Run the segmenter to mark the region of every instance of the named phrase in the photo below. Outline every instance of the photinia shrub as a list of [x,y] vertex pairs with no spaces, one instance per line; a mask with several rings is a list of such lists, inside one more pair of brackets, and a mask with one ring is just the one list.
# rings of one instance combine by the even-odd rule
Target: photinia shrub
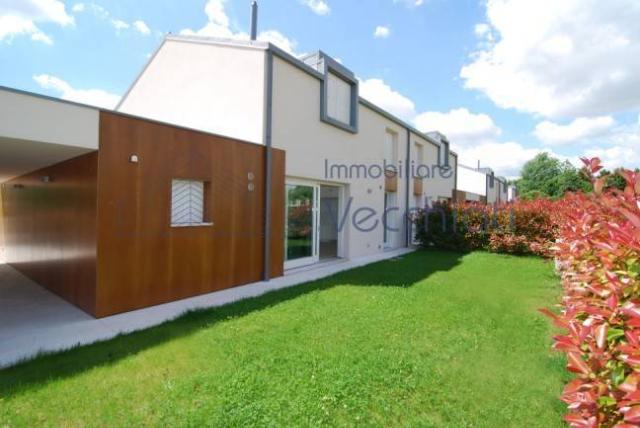
[[521,201],[493,206],[476,203],[448,204],[435,204],[432,208],[420,211],[414,220],[417,226],[416,237],[423,246],[466,251],[482,249],[494,252],[514,254],[534,254],[546,257],[551,257],[551,249],[557,237],[557,227],[552,218],[555,202],[547,199],[532,201]]
[[[572,428],[613,427],[619,428],[640,427],[640,174],[629,171],[622,171],[627,186],[623,191],[615,189],[604,191],[605,178],[593,179],[594,192],[590,194],[570,194],[557,203],[553,212],[554,221],[558,228],[559,240],[551,249],[562,277],[563,293],[559,314],[543,309],[564,332],[554,338],[554,348],[567,354],[567,369],[576,374],[576,378],[566,385],[561,398],[568,406],[566,420]],[[592,177],[601,169],[600,161],[596,159],[583,160]]]

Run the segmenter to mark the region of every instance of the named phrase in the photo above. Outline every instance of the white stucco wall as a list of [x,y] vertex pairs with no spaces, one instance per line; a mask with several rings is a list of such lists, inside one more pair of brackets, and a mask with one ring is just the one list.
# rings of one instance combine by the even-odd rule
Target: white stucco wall
[[0,183],[20,175],[67,160],[98,149],[99,129],[99,109],[58,100],[46,98],[31,94],[0,89]]
[[123,112],[257,143],[263,144],[265,84],[265,50],[253,47],[231,47],[191,41],[175,40],[169,38],[164,43],[123,101],[118,110]]
[[495,187],[491,188],[490,183],[490,176],[488,175],[486,176],[487,198],[487,203],[491,204],[496,203],[498,202],[499,188],[500,184],[498,179],[496,178],[494,181],[494,186]]
[[484,196],[486,196],[486,174],[483,172],[477,171],[461,165],[459,165],[457,169],[458,173],[458,190]]
[[[437,167],[438,163],[438,146],[417,135],[412,134],[412,149],[411,160],[418,160],[418,152],[417,145],[421,145],[424,156],[424,164],[428,169],[428,177],[423,178],[423,190],[421,198],[427,198],[427,201],[436,202],[443,199],[452,199],[453,191],[455,187],[455,175],[457,159],[455,155],[450,154],[449,161],[452,169],[448,171],[442,170]],[[415,168],[416,175],[425,174],[425,169],[418,170],[418,166],[416,161]],[[418,197],[414,193],[414,181],[411,179],[411,195]],[[414,200],[412,206],[418,201]]]
[[[343,232],[343,256],[351,258],[383,252],[383,231],[381,220],[384,209],[384,176],[376,178],[337,173],[336,168],[332,177],[326,165],[347,165],[362,164],[368,167],[382,164],[384,156],[384,138],[387,130],[397,133],[397,159],[405,161],[407,136],[404,128],[361,104],[359,106],[359,133],[353,134],[320,121],[320,80],[276,57],[274,61],[273,112],[273,146],[287,151],[286,175],[291,178],[300,178],[342,185],[345,193],[341,215],[347,213],[346,227]],[[401,212],[395,215],[399,222],[405,209],[405,178],[398,178],[397,202]],[[391,247],[400,247],[404,245],[404,232],[399,224],[400,231],[391,233]],[[378,226],[371,231],[359,230],[354,225],[354,220],[365,218],[364,209],[369,213],[375,212],[375,216],[360,225],[360,229],[371,229],[377,220]],[[349,198],[351,202],[350,210],[345,209]]]
[[508,196],[508,186],[506,182],[506,179],[505,181],[499,180],[497,180],[499,185],[498,196],[498,201],[502,203],[507,202],[509,201]]
[[0,138],[56,144],[87,149],[98,149],[98,133],[99,113],[98,109],[32,95],[0,89]]

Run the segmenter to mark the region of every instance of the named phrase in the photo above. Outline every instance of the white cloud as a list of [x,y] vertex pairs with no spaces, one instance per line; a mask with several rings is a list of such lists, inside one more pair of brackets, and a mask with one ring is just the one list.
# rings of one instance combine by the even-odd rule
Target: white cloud
[[149,35],[151,32],[150,28],[147,25],[144,21],[138,20],[134,22],[133,23],[133,27],[140,33],[144,35]]
[[[543,151],[549,151],[536,148],[527,148],[516,142],[486,142],[458,151],[460,163],[469,166],[476,167],[479,160],[482,167],[490,167],[499,175],[509,177],[515,177],[519,176],[522,166],[527,162]],[[560,157],[552,153],[555,157]]]
[[[482,39],[481,48],[472,55],[470,63],[462,68],[460,74],[467,88],[482,91],[498,106],[553,117],[595,116],[640,108],[640,32],[640,3],[636,0],[561,0],[486,0],[487,22],[476,26],[476,34]],[[493,35],[495,41],[487,40],[487,35]]]
[[374,37],[379,38],[387,38],[390,36],[391,32],[389,27],[383,26],[377,26],[374,32]]
[[95,3],[77,3],[72,7],[72,11],[79,13],[89,11],[93,13],[98,18],[107,22],[119,33],[124,30],[132,29],[143,35],[147,35],[151,34],[151,30],[145,22],[141,20],[137,20],[132,23],[126,21],[122,19],[116,18],[106,9],[100,5]]
[[33,78],[42,88],[52,90],[59,94],[62,99],[96,106],[111,109],[115,107],[120,100],[120,96],[98,89],[76,89],[62,79],[46,74],[32,76]]
[[584,152],[584,156],[590,158],[595,157],[599,157],[602,161],[604,167],[610,170],[613,170],[619,167],[624,167],[630,169],[634,169],[640,167],[640,152],[636,149],[630,147],[618,146],[603,148],[598,147],[589,149]]
[[[205,7],[205,12],[208,18],[208,22],[200,30],[185,29],[181,30],[179,34],[186,35],[194,35],[241,40],[249,40],[249,35],[245,32],[235,31],[231,28],[229,18],[225,10],[224,5],[227,0],[209,0]],[[258,39],[270,42],[276,45],[282,49],[296,56],[295,50],[297,43],[275,30],[266,30],[258,34]]]
[[476,24],[474,28],[474,32],[477,37],[482,38],[486,37],[487,35],[491,33],[491,28],[488,24],[484,23],[478,23],[480,24]]
[[32,40],[49,44],[53,43],[51,37],[44,33],[36,24],[39,23],[54,23],[60,26],[65,26],[74,25],[75,22],[73,17],[67,13],[64,3],[58,0],[22,0],[18,1],[4,0],[0,0],[0,42],[5,40],[10,41],[15,37],[20,36],[29,36]]
[[481,165],[493,168],[497,174],[509,177],[514,177],[518,175],[523,165],[544,150],[537,148],[526,147],[516,142],[505,142],[500,140],[502,131],[488,114],[474,113],[465,108],[459,108],[444,112],[427,112],[417,115],[414,121],[417,128],[424,132],[437,130],[446,135],[451,142],[453,148],[459,155],[459,162],[469,166],[476,167],[479,160]]
[[360,91],[360,96],[366,99],[385,110],[407,121],[413,121],[416,115],[416,108],[413,101],[396,91],[395,91],[381,79],[372,78],[367,80],[361,80],[359,85]]
[[574,120],[566,125],[562,125],[549,121],[544,121],[540,123],[535,127],[534,134],[541,142],[547,145],[562,145],[579,143],[592,138],[604,135],[615,125],[615,120],[610,116],[601,116],[592,118],[582,117]]
[[537,148],[528,148],[516,142],[502,142],[498,139],[503,131],[496,125],[491,117],[485,114],[475,114],[464,108],[454,109],[446,113],[438,112],[417,113],[414,101],[394,90],[381,79],[372,78],[367,80],[360,80],[360,95],[383,109],[408,122],[412,123],[421,131],[428,132],[437,130],[446,135],[451,142],[452,148],[458,152],[461,163],[476,166],[479,159],[484,166],[491,166],[498,174],[510,177],[517,176],[522,166],[528,161],[544,150]]
[[399,4],[404,4],[408,6],[418,7],[419,6],[423,5],[425,2],[425,0],[393,0],[393,3],[396,4],[401,3]]
[[329,6],[327,2],[322,0],[301,0],[301,4],[302,3],[311,9],[315,14],[320,15],[328,15],[331,11]]
[[477,114],[471,113],[467,108],[457,108],[446,113],[438,112],[426,112],[418,115],[415,120],[416,127],[424,132],[428,132],[437,130],[444,134],[459,147],[463,146],[467,146],[481,142],[491,141],[500,136],[502,131],[494,122],[491,117],[485,114]]
[[128,23],[119,19],[115,19],[111,20],[111,23],[115,29],[119,31],[120,30],[127,29],[131,26]]

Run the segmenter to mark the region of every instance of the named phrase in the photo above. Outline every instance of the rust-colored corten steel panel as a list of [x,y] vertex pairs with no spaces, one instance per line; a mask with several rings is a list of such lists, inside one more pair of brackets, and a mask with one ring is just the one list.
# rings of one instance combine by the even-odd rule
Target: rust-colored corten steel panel
[[7,263],[31,279],[91,314],[95,313],[96,253],[96,205],[97,151],[13,179],[3,185],[3,201]]
[[[262,280],[264,256],[264,181],[265,147],[112,113],[100,112],[100,145],[98,165],[98,223],[97,316],[102,317]],[[207,182],[212,226],[186,227],[171,227],[171,184],[173,179],[192,179]],[[271,255],[271,275],[282,276],[284,250],[284,152],[273,149]],[[132,155],[138,156],[138,163],[129,162]]]

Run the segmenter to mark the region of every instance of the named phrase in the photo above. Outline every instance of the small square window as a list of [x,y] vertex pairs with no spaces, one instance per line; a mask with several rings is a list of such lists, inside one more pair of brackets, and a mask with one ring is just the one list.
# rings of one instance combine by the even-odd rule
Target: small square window
[[209,203],[210,183],[205,181],[178,179],[172,180],[171,213],[171,225],[175,227],[198,226],[211,225]]

